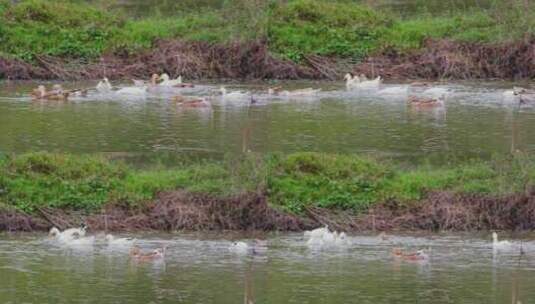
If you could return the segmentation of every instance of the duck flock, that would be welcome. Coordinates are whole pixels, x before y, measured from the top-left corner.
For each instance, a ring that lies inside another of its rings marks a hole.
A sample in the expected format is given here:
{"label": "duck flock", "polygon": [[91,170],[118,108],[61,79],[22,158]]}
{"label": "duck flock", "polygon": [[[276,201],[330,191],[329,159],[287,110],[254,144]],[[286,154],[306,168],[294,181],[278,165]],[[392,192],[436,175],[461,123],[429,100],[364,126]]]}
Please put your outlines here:
{"label": "duck flock", "polygon": [[[136,238],[126,238],[116,237],[111,234],[87,235],[87,226],[83,225],[78,228],[71,228],[61,231],[54,226],[49,233],[49,239],[58,245],[73,249],[90,248],[97,244],[106,246],[111,250],[123,252],[134,262],[149,262],[164,261],[169,245],[142,249],[138,244]],[[312,251],[339,250],[350,250],[352,245],[400,245],[399,242],[394,242],[394,238],[383,232],[372,238],[367,243],[361,239],[351,238],[344,232],[331,231],[327,226],[308,231],[304,232],[302,240],[305,247]],[[227,243],[228,252],[241,256],[263,256],[268,252],[270,245],[267,240],[254,239],[249,241],[235,241]],[[431,249],[427,248],[407,248],[394,247],[390,252],[391,257],[396,260],[410,262],[421,262],[426,263],[430,261]],[[498,240],[497,232],[492,232],[492,249],[493,257],[503,252],[526,254],[521,244],[515,243],[504,240]],[[405,247],[414,247],[414,244],[405,244]]]}
{"label": "duck flock", "polygon": [[[121,99],[146,98],[150,96],[162,96],[181,107],[190,108],[211,108],[214,101],[233,102],[243,104],[255,104],[265,100],[276,99],[290,99],[294,100],[316,98],[329,96],[328,93],[319,88],[306,88],[290,90],[284,89],[280,86],[274,86],[262,91],[230,91],[222,85],[216,89],[212,86],[200,85],[184,82],[182,75],[173,80],[165,73],[160,75],[154,74],[147,80],[132,79],[132,86],[114,87],[107,78],[103,78],[94,88],[87,88],[66,90],[59,84],[54,84],[50,90],[41,84],[30,93],[33,100],[42,102],[53,101],[67,101],[74,98],[105,97]],[[439,108],[444,107],[447,96],[452,93],[451,89],[435,85],[428,82],[414,82],[403,85],[384,85],[381,75],[373,79],[369,79],[364,75],[357,76],[349,73],[344,76],[346,93],[364,93],[384,98],[404,99],[409,106],[416,108]],[[502,91],[502,99],[522,105],[535,105],[535,90],[518,87]],[[202,96],[197,95],[201,90]]]}

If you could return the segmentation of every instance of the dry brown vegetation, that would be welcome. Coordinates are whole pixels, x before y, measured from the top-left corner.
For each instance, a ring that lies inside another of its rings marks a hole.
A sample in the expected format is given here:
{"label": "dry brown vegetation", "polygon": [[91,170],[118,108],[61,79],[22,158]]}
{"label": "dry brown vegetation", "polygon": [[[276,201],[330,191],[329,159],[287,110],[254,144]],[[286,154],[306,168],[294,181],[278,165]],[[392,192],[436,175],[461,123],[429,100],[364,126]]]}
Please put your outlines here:
{"label": "dry brown vegetation", "polygon": [[386,51],[381,55],[369,58],[364,62],[354,67],[354,73],[358,74],[363,73],[370,75],[380,75],[388,79],[404,78],[415,79],[490,79],[494,78],[507,79],[535,78],[535,38],[527,38],[520,41],[498,44],[485,44],[462,42],[456,42],[448,40],[427,40],[424,48],[406,55],[401,55],[392,51]]}
{"label": "dry brown vegetation", "polygon": [[269,206],[264,195],[252,193],[225,199],[179,191],[160,194],[157,199],[140,207],[128,207],[115,204],[108,206],[100,212],[88,215],[57,209],[41,209],[38,215],[31,216],[11,209],[0,209],[0,231],[22,231],[49,230],[53,225],[63,229],[76,226],[85,221],[92,231],[125,231],[148,230],[168,231],[185,230],[225,230],[300,231],[326,225],[333,229],[347,231],[386,231],[395,230],[414,231],[418,230],[431,231],[452,231],[503,230],[522,231],[535,229],[535,193],[520,194],[501,197],[496,197],[472,194],[456,194],[448,192],[431,193],[423,201],[409,205],[400,205],[395,202],[387,202],[379,204],[363,214],[357,215],[347,212],[310,207],[302,217],[284,213]]}

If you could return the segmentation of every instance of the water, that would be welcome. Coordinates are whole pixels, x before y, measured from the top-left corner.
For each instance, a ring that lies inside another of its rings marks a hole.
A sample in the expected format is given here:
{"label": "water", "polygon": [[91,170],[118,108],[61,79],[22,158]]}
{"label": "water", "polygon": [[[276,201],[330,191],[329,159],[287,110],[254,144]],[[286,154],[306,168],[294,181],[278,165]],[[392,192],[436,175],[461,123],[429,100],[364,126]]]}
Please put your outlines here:
{"label": "water", "polygon": [[[342,82],[291,82],[282,84],[286,88],[318,87],[324,90],[316,96],[305,98],[274,98],[266,94],[267,84],[250,84],[228,85],[229,90],[251,91],[259,103],[250,106],[249,101],[222,101],[218,92],[219,84],[204,84],[188,91],[166,90],[148,94],[145,99],[113,95],[103,95],[92,92],[85,98],[74,98],[69,103],[47,102],[33,102],[27,95],[35,83],[13,83],[0,85],[0,151],[17,153],[41,150],[80,153],[110,152],[122,154],[144,154],[159,153],[176,154],[193,153],[219,156],[250,151],[262,153],[311,151],[349,153],[367,153],[375,155],[416,160],[431,158],[446,160],[474,157],[483,158],[516,150],[529,152],[535,150],[535,108],[528,106],[519,107],[517,103],[503,97],[504,90],[510,89],[513,84],[503,83],[461,83],[435,84],[434,88],[449,90],[445,107],[433,109],[415,109],[407,106],[406,95],[395,94],[385,95],[376,91],[346,91]],[[185,109],[175,104],[169,99],[179,93],[198,96],[212,96],[212,109]],[[94,82],[81,84],[64,84],[68,87],[94,86]],[[399,88],[404,84],[387,84],[382,88]]]}
{"label": "water", "polygon": [[[313,249],[307,247],[301,234],[267,235],[267,251],[259,255],[240,254],[229,251],[230,238],[250,241],[246,236],[204,234],[136,235],[139,246],[146,249],[168,246],[164,261],[143,263],[131,261],[128,254],[128,248],[111,250],[103,241],[88,247],[64,247],[48,239],[43,235],[0,235],[0,303],[243,303],[245,298],[254,303],[465,303],[535,303],[535,291],[532,278],[535,273],[535,243],[530,236],[524,239],[522,245],[527,254],[521,258],[515,250],[494,255],[489,235],[446,235],[396,236],[385,242],[374,236],[351,236],[349,245],[338,248]],[[389,254],[394,247],[403,247],[410,251],[426,247],[430,256],[429,262],[408,262],[395,259]],[[521,243],[517,239],[513,244],[517,246]]]}

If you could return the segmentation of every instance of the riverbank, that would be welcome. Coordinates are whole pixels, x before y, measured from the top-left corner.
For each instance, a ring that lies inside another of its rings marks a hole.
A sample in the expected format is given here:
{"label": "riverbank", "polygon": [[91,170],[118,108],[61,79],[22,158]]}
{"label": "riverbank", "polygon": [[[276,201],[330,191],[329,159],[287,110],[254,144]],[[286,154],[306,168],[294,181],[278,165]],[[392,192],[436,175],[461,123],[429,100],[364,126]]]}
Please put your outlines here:
{"label": "riverbank", "polygon": [[56,79],[65,80],[98,79],[105,76],[112,79],[146,78],[153,73],[166,72],[173,76],[183,75],[188,79],[214,78],[257,79],[289,79],[316,78],[339,79],[347,72],[365,73],[369,76],[380,75],[388,79],[459,79],[492,78],[514,79],[535,77],[533,55],[535,50],[533,7],[514,3],[495,4],[486,9],[459,10],[440,16],[420,14],[402,18],[388,11],[360,4],[309,0],[279,1],[261,1],[253,5],[246,3],[228,3],[217,9],[200,9],[170,17],[128,18],[108,7],[60,1],[26,0],[14,4],[9,1],[0,2],[0,19],[5,26],[0,29],[3,36],[0,48],[0,79]]}
{"label": "riverbank", "polygon": [[372,159],[356,155],[338,155],[311,153],[260,156],[251,154],[239,159],[189,161],[171,168],[137,169],[123,163],[98,156],[79,156],[60,154],[35,153],[17,156],[4,156],[0,164],[0,230],[11,231],[46,230],[53,226],[64,228],[86,222],[91,229],[116,231],[133,230],[270,230],[297,231],[327,224],[335,229],[349,231],[372,230],[452,230],[457,231],[494,229],[507,230],[535,230],[533,180],[535,176],[535,162],[531,157],[524,155],[484,162],[471,162],[451,168],[433,168],[424,166],[405,168],[387,161]]}

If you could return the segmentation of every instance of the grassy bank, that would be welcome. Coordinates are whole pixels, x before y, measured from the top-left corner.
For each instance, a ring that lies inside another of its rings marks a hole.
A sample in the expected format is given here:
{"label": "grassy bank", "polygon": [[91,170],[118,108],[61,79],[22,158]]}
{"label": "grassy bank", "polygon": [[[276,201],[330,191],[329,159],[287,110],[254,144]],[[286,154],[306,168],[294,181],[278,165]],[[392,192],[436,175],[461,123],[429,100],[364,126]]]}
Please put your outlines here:
{"label": "grassy bank", "polygon": [[263,157],[249,155],[241,159],[230,159],[219,161],[189,161],[172,168],[137,169],[117,161],[112,161],[100,156],[80,156],[59,154],[34,153],[16,156],[3,156],[0,161],[0,203],[28,213],[34,213],[40,207],[64,208],[89,211],[96,211],[108,203],[121,203],[131,205],[142,205],[154,198],[158,192],[182,189],[191,193],[208,194],[218,197],[226,197],[247,192],[265,192],[270,205],[298,214],[302,213],[306,207],[313,206],[337,210],[363,211],[374,205],[387,201],[395,201],[401,204],[416,204],[431,191],[449,191],[461,194],[474,193],[500,196],[505,194],[522,193],[535,184],[535,160],[526,156],[518,155],[509,159],[502,159],[489,162],[474,162],[449,168],[438,168],[422,167],[403,169],[394,164],[354,155],[338,155],[310,153],[300,153],[288,155],[271,155]]}
{"label": "grassy bank", "polygon": [[40,54],[91,61],[108,52],[127,54],[152,47],[158,39],[183,39],[189,41],[225,42],[265,39],[272,53],[280,57],[300,61],[305,55],[314,54],[361,59],[375,52],[387,49],[405,52],[421,48],[426,38],[446,38],[455,40],[485,43],[519,39],[534,32],[535,22],[533,5],[524,6],[522,1],[496,1],[484,9],[474,9],[450,11],[438,16],[422,12],[403,18],[389,11],[347,1],[294,0],[290,1],[267,0],[263,1],[225,1],[216,6],[195,8],[179,11],[173,16],[150,16],[139,18],[128,18],[124,12],[100,5],[90,5],[80,1],[25,0],[16,2],[1,0],[0,5],[0,55],[34,62]]}

